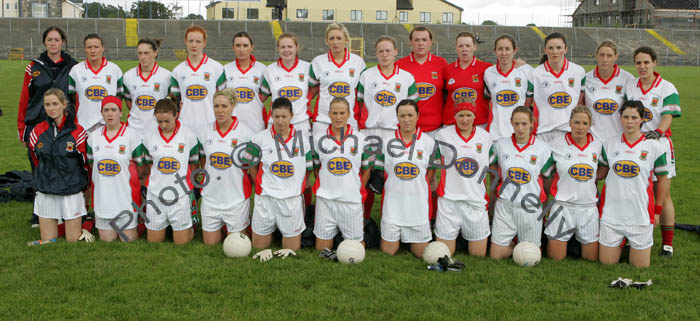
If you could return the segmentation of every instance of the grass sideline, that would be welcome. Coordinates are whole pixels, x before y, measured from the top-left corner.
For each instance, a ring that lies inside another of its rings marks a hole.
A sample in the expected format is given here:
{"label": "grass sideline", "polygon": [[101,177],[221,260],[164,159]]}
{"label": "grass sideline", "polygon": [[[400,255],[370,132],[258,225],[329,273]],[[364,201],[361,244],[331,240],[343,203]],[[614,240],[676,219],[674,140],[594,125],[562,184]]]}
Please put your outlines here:
{"label": "grass sideline", "polygon": [[[568,259],[561,263],[545,259],[535,268],[519,268],[509,260],[498,261],[467,257],[463,252],[455,255],[467,265],[463,273],[438,273],[429,271],[405,249],[390,258],[376,250],[368,251],[365,262],[353,267],[321,261],[311,250],[300,251],[298,258],[276,259],[264,264],[250,259],[227,259],[219,246],[204,246],[198,231],[198,239],[186,246],[176,247],[172,243],[152,244],[142,241],[131,244],[112,243],[68,244],[64,242],[38,247],[26,247],[25,242],[39,238],[39,230],[31,230],[27,221],[32,207],[30,203],[4,203],[0,208],[0,294],[0,319],[95,319],[112,320],[135,319],[235,319],[258,320],[283,319],[402,320],[475,319],[491,320],[576,319],[596,320],[611,319],[700,319],[697,303],[700,292],[697,287],[700,245],[698,235],[677,230],[674,242],[676,253],[672,260],[659,259],[660,234],[657,228],[650,269],[638,270],[626,263],[610,266]],[[695,124],[699,118],[700,91],[695,89],[699,67],[659,67],[660,73],[678,87],[684,114],[673,123],[679,177],[673,180],[672,189],[679,223],[700,224],[700,214],[695,210],[699,205],[700,186],[697,182],[700,160],[700,132]],[[5,114],[0,119],[0,173],[13,169],[28,169],[25,150],[18,142],[16,131],[16,108],[26,62],[0,61],[0,83],[5,84],[0,91],[0,106]],[[620,276],[640,281],[652,279],[655,285],[643,291],[633,289],[609,290],[606,284]],[[117,61],[124,71],[136,65],[136,61]],[[163,62],[161,66],[172,69],[178,62]]]}

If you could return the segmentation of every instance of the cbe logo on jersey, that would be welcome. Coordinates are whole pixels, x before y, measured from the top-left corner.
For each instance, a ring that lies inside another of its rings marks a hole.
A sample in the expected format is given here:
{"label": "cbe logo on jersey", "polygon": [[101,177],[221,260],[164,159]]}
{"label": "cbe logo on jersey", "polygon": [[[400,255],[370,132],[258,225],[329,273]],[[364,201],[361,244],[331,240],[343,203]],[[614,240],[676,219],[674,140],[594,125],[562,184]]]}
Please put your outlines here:
{"label": "cbe logo on jersey", "polygon": [[590,165],[580,163],[571,166],[568,171],[568,174],[574,179],[578,181],[587,181],[593,178],[594,170]]}
{"label": "cbe logo on jersey", "polygon": [[238,101],[238,102],[242,103],[246,103],[251,102],[254,98],[255,96],[255,92],[251,89],[246,87],[239,87],[235,89],[235,90]]}
{"label": "cbe logo on jersey", "polygon": [[558,92],[554,93],[548,97],[548,102],[551,107],[556,108],[564,108],[570,105],[572,100],[570,95],[568,93],[564,92]]}
{"label": "cbe logo on jersey", "polygon": [[352,167],[352,163],[348,159],[341,157],[336,157],[329,160],[327,164],[328,171],[335,175],[342,175],[346,174],[351,171]]}
{"label": "cbe logo on jersey", "polygon": [[631,178],[635,177],[639,175],[640,169],[639,165],[632,161],[626,160],[621,160],[613,164],[612,168],[615,173],[619,176],[625,178]]}
{"label": "cbe logo on jersey", "polygon": [[151,110],[155,107],[156,101],[154,97],[146,95],[141,95],[143,96],[138,96],[135,102],[137,106],[140,110],[146,111]]}
{"label": "cbe logo on jersey", "polygon": [[436,87],[433,85],[429,83],[417,83],[416,86],[418,94],[419,100],[426,100],[433,96],[434,95],[436,91]]}
{"label": "cbe logo on jersey", "polygon": [[115,161],[110,159],[105,159],[107,160],[102,160],[97,163],[97,168],[98,172],[102,175],[108,176],[112,176],[116,175],[120,173],[121,169],[120,165]]}
{"label": "cbe logo on jersey", "polygon": [[593,105],[593,109],[597,112],[603,114],[609,115],[615,113],[619,106],[617,102],[611,99],[601,99],[596,101]]}
{"label": "cbe logo on jersey", "polygon": [[510,168],[507,172],[507,177],[514,183],[518,185],[523,185],[529,183],[531,179],[531,177],[530,173],[526,170],[522,168],[518,167],[513,167],[515,168]]}
{"label": "cbe logo on jersey", "polygon": [[96,85],[95,85],[88,87],[85,91],[85,95],[89,100],[96,101],[100,101],[108,95],[107,91],[104,87]]}
{"label": "cbe logo on jersey", "polygon": [[196,101],[205,99],[206,97],[208,92],[206,88],[204,86],[198,85],[189,85],[185,91],[185,95],[188,99]]}
{"label": "cbe logo on jersey", "polygon": [[271,163],[270,170],[272,174],[281,178],[287,178],[293,176],[295,172],[294,166],[291,162],[283,160],[279,161],[277,161],[272,164]]}
{"label": "cbe logo on jersey", "polygon": [[455,90],[452,96],[453,100],[457,101],[456,100],[461,97],[467,97],[469,100],[474,101],[477,99],[477,93],[474,89],[465,87]]}
{"label": "cbe logo on jersey", "polygon": [[285,86],[278,90],[278,96],[280,97],[284,97],[288,99],[293,102],[301,98],[302,96],[302,89],[292,86]]}
{"label": "cbe logo on jersey", "polygon": [[346,97],[351,94],[350,93],[350,86],[348,83],[344,82],[334,82],[328,87],[328,91],[331,96],[336,97]]}
{"label": "cbe logo on jersey", "polygon": [[410,180],[415,178],[420,174],[420,169],[415,165],[411,163],[407,162],[402,162],[395,165],[394,169],[394,173],[399,179],[404,180]]}
{"label": "cbe logo on jersey", "polygon": [[396,102],[396,96],[392,93],[391,92],[386,90],[383,90],[375,94],[374,99],[376,103],[382,106],[387,107],[394,105]]}
{"label": "cbe logo on jersey", "polygon": [[477,174],[479,170],[479,165],[477,161],[471,158],[463,157],[464,158],[457,159],[455,163],[455,168],[460,175],[467,178],[471,178]]}
{"label": "cbe logo on jersey", "polygon": [[231,167],[232,165],[232,161],[231,156],[225,153],[217,152],[216,153],[212,153],[209,158],[211,166],[217,169],[227,169]]}
{"label": "cbe logo on jersey", "polygon": [[178,160],[170,157],[165,157],[160,159],[157,165],[157,168],[161,173],[168,174],[174,173],[180,169],[180,164]]}
{"label": "cbe logo on jersey", "polygon": [[498,105],[506,107],[511,106],[515,104],[519,101],[520,98],[517,92],[510,90],[502,90],[496,94],[496,101]]}

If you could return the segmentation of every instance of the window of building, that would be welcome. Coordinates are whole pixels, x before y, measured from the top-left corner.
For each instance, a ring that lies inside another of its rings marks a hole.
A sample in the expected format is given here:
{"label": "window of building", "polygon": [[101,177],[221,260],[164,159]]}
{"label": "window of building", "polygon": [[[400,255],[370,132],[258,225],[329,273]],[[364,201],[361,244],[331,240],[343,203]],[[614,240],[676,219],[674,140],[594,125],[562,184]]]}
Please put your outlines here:
{"label": "window of building", "polygon": [[257,8],[247,8],[247,19],[251,20],[255,20],[259,19],[259,12]]}
{"label": "window of building", "polygon": [[453,23],[453,13],[449,12],[443,12],[442,15],[442,22],[445,23]]}
{"label": "window of building", "polygon": [[376,13],[376,20],[387,20],[388,15],[387,11],[381,10],[377,10]]}
{"label": "window of building", "polygon": [[48,4],[34,3],[32,3],[32,17],[44,18],[48,16]]}
{"label": "window of building", "polygon": [[234,19],[234,8],[222,8],[222,19]]}
{"label": "window of building", "polygon": [[688,13],[688,21],[689,23],[693,23],[694,21],[694,14],[690,13],[689,15]]}
{"label": "window of building", "polygon": [[362,21],[362,11],[360,10],[351,10],[351,21]]}
{"label": "window of building", "polygon": [[322,10],[322,19],[325,20],[334,20],[334,10]]}
{"label": "window of building", "polygon": [[427,23],[429,23],[431,20],[431,12],[420,12],[420,22]]}
{"label": "window of building", "polygon": [[11,9],[9,7],[9,3],[6,3],[6,10],[7,10]]}
{"label": "window of building", "polygon": [[308,9],[296,9],[296,18],[301,19],[307,19],[308,17]]}
{"label": "window of building", "polygon": [[399,14],[399,22],[408,22],[408,13],[404,11],[400,11]]}

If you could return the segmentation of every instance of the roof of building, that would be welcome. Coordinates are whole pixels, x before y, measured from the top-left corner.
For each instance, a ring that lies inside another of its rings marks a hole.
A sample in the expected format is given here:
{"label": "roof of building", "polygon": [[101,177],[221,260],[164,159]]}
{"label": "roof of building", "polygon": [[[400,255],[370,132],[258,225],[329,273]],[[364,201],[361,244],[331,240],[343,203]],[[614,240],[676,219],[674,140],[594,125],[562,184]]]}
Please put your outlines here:
{"label": "roof of building", "polygon": [[465,10],[459,6],[456,5],[450,2],[445,0],[440,0],[443,2],[451,6],[456,8],[457,9],[461,12]]}
{"label": "roof of building", "polygon": [[700,9],[699,0],[648,0],[656,9],[692,9]]}

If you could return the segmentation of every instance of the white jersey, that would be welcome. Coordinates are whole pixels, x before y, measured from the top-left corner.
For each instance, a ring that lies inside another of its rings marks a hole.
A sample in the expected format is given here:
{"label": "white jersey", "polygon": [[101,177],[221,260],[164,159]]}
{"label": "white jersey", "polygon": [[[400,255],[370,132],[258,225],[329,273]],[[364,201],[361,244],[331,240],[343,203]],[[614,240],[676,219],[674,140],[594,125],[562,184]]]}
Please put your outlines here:
{"label": "white jersey", "polygon": [[528,97],[532,97],[534,101],[533,108],[538,121],[537,134],[544,133],[554,130],[569,131],[569,122],[571,110],[576,106],[578,102],[585,83],[585,70],[580,66],[565,60],[563,67],[559,74],[555,74],[547,62],[538,66],[529,73],[528,80],[528,88],[527,93]]}
{"label": "white jersey", "polygon": [[626,88],[626,84],[634,78],[631,74],[615,65],[612,76],[608,79],[602,79],[598,72],[598,67],[586,74],[586,83],[584,87],[585,103],[592,114],[592,125],[590,131],[597,139],[603,142],[613,137],[617,138],[623,132],[618,109],[623,105]]}
{"label": "white jersey", "polygon": [[[314,137],[314,167],[319,169],[319,174],[313,187],[314,194],[325,199],[353,203],[362,203],[367,193],[361,181],[361,170],[369,169],[369,157],[365,152],[365,135],[352,129],[349,124],[344,134],[347,138],[341,143],[334,138],[329,124],[324,136]],[[356,140],[352,137],[347,136],[354,136]]]}
{"label": "white jersey", "polygon": [[[399,129],[394,131],[396,140],[392,139],[383,143],[381,154],[377,155],[376,165],[378,169],[384,170],[386,179],[383,192],[382,221],[399,226],[417,226],[429,224],[429,215],[431,194],[427,174],[427,170],[432,169],[430,161],[439,162],[439,150],[435,148],[435,141],[428,135],[424,134],[418,129],[415,135],[417,140],[407,145],[404,143]],[[398,148],[402,142],[405,149]]]}
{"label": "white jersey", "polygon": [[628,83],[626,87],[625,96],[625,100],[638,100],[642,102],[645,107],[644,122],[642,129],[643,132],[656,130],[659,126],[661,122],[661,117],[668,114],[677,117],[681,117],[681,110],[679,96],[678,92],[673,84],[665,80],[656,72],[656,79],[649,90],[642,90],[641,80],[637,78]]}
{"label": "white jersey", "polygon": [[77,110],[77,123],[87,130],[92,128],[99,123],[105,124],[101,112],[101,103],[103,98],[111,95],[113,96],[122,95],[122,72],[118,66],[103,57],[101,65],[95,70],[87,61],[74,65],[69,74],[69,94],[77,94],[76,108]]}
{"label": "white jersey", "polygon": [[533,133],[527,143],[521,147],[516,143],[515,136],[501,139],[494,144],[490,152],[490,164],[498,164],[499,170],[499,177],[502,184],[508,182],[505,188],[498,187],[499,194],[498,196],[501,200],[513,203],[519,207],[523,198],[527,195],[534,195],[534,197],[539,197],[541,202],[547,201],[543,185],[543,181],[540,176],[549,177],[553,170],[553,161],[550,148],[543,140],[537,140]]}
{"label": "white jersey", "polygon": [[584,146],[580,146],[575,143],[570,132],[559,134],[550,144],[556,168],[555,174],[551,188],[551,193],[557,201],[577,205],[595,205],[597,201],[597,191],[596,178],[599,159],[601,155],[602,146],[602,142],[594,138],[592,134],[587,134],[587,141]]}
{"label": "white jersey", "polygon": [[654,194],[652,180],[652,175],[667,175],[666,159],[663,147],[657,140],[647,140],[643,135],[634,143],[629,143],[622,134],[618,139],[612,139],[604,143],[601,162],[610,168],[606,178],[601,198],[602,215],[601,221],[617,225],[646,225],[654,223]]}
{"label": "white jersey", "polygon": [[185,184],[191,189],[192,185],[190,178],[190,169],[189,164],[197,164],[199,159],[199,153],[200,145],[195,134],[186,126],[181,125],[180,121],[176,121],[176,127],[171,137],[167,139],[163,136],[160,128],[149,132],[143,137],[143,144],[145,148],[144,162],[148,164],[153,164],[147,184],[148,192],[153,195],[159,196],[162,190],[163,198],[167,201],[172,201],[176,197],[181,198],[188,195],[181,185],[182,184],[176,182],[176,173],[181,177],[186,180]]}
{"label": "white jersey", "polygon": [[94,185],[93,195],[94,209],[98,217],[104,219],[110,219],[115,217],[123,211],[133,211],[132,195],[139,195],[140,190],[132,190],[133,186],[130,185],[131,175],[129,169],[130,161],[141,163],[143,148],[140,135],[125,124],[122,124],[115,136],[110,138],[106,136],[106,127],[89,135],[87,142],[87,159],[92,168],[91,180]]}
{"label": "white jersey", "polygon": [[[272,101],[280,97],[284,97],[288,99],[292,102],[294,116],[292,120],[292,124],[307,120],[309,117],[307,113],[308,107],[309,78],[310,64],[305,61],[297,59],[292,67],[288,69],[284,66],[280,58],[277,62],[268,65],[263,74],[263,82],[260,91],[266,96],[271,96]],[[272,119],[270,119],[268,124],[272,125]]]}
{"label": "white jersey", "polygon": [[488,198],[485,183],[485,173],[489,166],[489,153],[491,146],[491,139],[488,132],[478,127],[473,127],[470,136],[464,137],[456,126],[452,125],[439,130],[435,139],[456,149],[456,155],[452,149],[442,145],[438,145],[445,165],[451,164],[454,159],[454,164],[446,169],[441,170],[441,178],[437,192],[439,196],[454,201],[465,201],[476,206],[485,206]]}
{"label": "white jersey", "polygon": [[490,98],[491,104],[491,115],[488,130],[491,136],[491,141],[496,141],[502,138],[510,137],[513,133],[513,129],[510,120],[512,112],[517,106],[524,105],[527,95],[527,87],[528,75],[533,69],[530,65],[524,65],[515,69],[515,63],[510,70],[504,73],[497,64],[487,68],[484,74],[485,90],[485,95]]}
{"label": "white jersey", "polygon": [[313,116],[313,121],[330,124],[329,111],[330,103],[334,97],[342,97],[346,99],[350,105],[350,117],[347,123],[356,128],[358,123],[354,117],[354,110],[356,98],[356,89],[359,82],[360,75],[366,66],[364,60],[358,56],[345,49],[345,55],[343,61],[339,64],[336,63],[331,52],[317,56],[311,61],[310,80],[311,86],[320,86],[319,93],[315,106]]}
{"label": "white jersey", "polygon": [[198,66],[194,66],[190,63],[189,58],[182,62],[172,71],[171,80],[171,91],[181,97],[181,111],[179,117],[183,125],[187,126],[194,130],[202,128],[215,121],[213,106],[213,97],[216,91],[224,88],[226,78],[224,72],[223,66],[218,62],[204,54]]}
{"label": "white jersey", "polygon": [[169,70],[160,67],[156,62],[149,75],[144,78],[141,72],[140,64],[136,67],[131,69],[124,74],[122,83],[125,99],[130,100],[132,103],[128,118],[128,123],[129,127],[134,129],[139,135],[144,135],[147,131],[151,131],[157,127],[157,123],[154,118],[153,111],[158,100],[163,99],[168,95],[170,87],[170,82],[171,74]]}
{"label": "white jersey", "polygon": [[396,109],[397,105],[401,100],[406,99],[418,100],[418,95],[413,75],[394,64],[394,69],[391,75],[386,76],[382,72],[379,66],[367,68],[360,76],[357,94],[357,98],[359,102],[363,102],[367,113],[367,118],[364,124],[364,128],[396,129],[398,124],[398,120],[396,116]]}
{"label": "white jersey", "polygon": [[262,84],[263,74],[266,68],[264,64],[257,61],[251,55],[251,62],[249,66],[246,70],[242,70],[239,65],[237,60],[227,64],[224,67],[226,77],[226,88],[231,88],[235,90],[237,94],[237,103],[233,113],[243,125],[247,126],[254,134],[265,129],[265,111],[264,106],[259,96],[260,88]]}
{"label": "white jersey", "polygon": [[252,134],[247,126],[242,126],[241,122],[233,116],[233,122],[229,130],[223,133],[216,122],[200,130],[198,134],[198,140],[201,145],[200,156],[206,160],[205,169],[209,176],[209,183],[202,188],[202,197],[213,210],[227,210],[239,206],[251,196],[252,186],[247,174],[247,170],[243,169],[240,160],[230,157],[239,157],[237,147],[250,141]]}
{"label": "white jersey", "polygon": [[306,171],[313,170],[312,157],[312,151],[306,133],[297,132],[292,124],[288,138],[285,142],[276,141],[276,132],[273,126],[256,134],[251,141],[261,148],[252,154],[261,158],[256,181],[256,195],[270,196],[279,199],[283,199],[300,196],[306,184]]}

